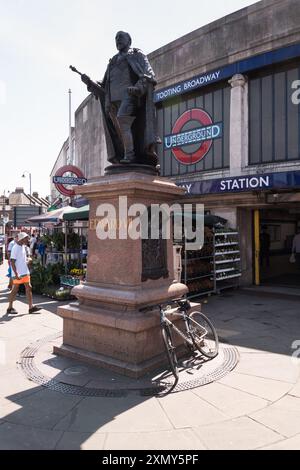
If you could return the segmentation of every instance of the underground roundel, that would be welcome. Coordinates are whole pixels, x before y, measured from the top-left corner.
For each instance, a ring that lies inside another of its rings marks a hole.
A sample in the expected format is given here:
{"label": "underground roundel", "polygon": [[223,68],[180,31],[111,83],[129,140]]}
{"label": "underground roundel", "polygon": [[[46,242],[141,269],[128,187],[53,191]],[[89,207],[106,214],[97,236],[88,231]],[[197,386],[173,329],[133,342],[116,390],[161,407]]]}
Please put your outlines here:
{"label": "underground roundel", "polygon": [[164,146],[165,150],[171,150],[174,156],[181,164],[188,165],[197,163],[204,158],[212,146],[213,140],[222,137],[222,123],[214,123],[211,117],[207,112],[200,108],[194,108],[184,112],[176,121],[173,127],[171,134],[164,137]]}
{"label": "underground roundel", "polygon": [[67,165],[58,169],[53,179],[53,183],[54,183],[57,190],[62,194],[66,196],[71,197],[75,195],[74,190],[69,186],[78,185],[84,185],[87,181],[82,172],[78,167],[71,165]]}

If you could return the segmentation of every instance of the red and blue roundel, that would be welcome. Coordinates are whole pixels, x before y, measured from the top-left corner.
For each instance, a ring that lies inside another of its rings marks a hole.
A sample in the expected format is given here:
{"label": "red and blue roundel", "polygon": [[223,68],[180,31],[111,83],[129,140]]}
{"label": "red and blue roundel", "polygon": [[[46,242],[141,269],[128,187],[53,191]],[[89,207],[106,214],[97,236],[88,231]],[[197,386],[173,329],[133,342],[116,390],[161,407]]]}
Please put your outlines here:
{"label": "red and blue roundel", "polygon": [[222,137],[222,123],[214,123],[210,115],[205,110],[198,108],[194,108],[184,112],[176,121],[172,130],[172,134],[164,137],[164,144],[165,150],[171,150],[174,156],[181,164],[188,165],[197,163],[205,157],[209,151],[212,145],[214,139]]}
{"label": "red and blue roundel", "polygon": [[[67,165],[58,169],[53,179],[53,183],[54,183],[57,190],[62,194],[66,196],[71,197],[75,195],[75,190],[68,188],[68,185],[81,185],[86,183],[87,181],[82,172],[78,167],[71,165]],[[73,174],[76,176],[63,176],[67,173],[69,174]]]}

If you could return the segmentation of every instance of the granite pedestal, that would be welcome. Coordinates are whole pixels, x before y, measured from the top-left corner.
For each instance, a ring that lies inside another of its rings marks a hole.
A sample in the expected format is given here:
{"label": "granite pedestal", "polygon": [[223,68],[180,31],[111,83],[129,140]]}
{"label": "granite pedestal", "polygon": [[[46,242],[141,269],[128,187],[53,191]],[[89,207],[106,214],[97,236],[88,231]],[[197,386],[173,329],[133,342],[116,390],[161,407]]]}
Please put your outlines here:
{"label": "granite pedestal", "polygon": [[[180,297],[188,291],[186,286],[174,280],[173,253],[172,240],[158,241],[124,238],[124,230],[134,219],[120,210],[120,196],[123,206],[127,197],[127,207],[137,204],[144,204],[147,208],[152,204],[171,204],[182,195],[183,190],[170,181],[153,175],[148,175],[135,172],[100,177],[99,181],[87,184],[80,188],[80,194],[88,199],[90,204],[88,243],[87,278],[85,282],[75,287],[72,291],[79,301],[58,308],[58,313],[63,319],[63,345],[54,348],[54,353],[75,358],[107,368],[128,376],[138,378],[166,361],[161,338],[159,315],[158,311],[140,311],[146,307]],[[112,219],[108,221],[103,216],[103,204],[109,204],[115,208],[116,217],[115,228]],[[116,232],[116,239],[100,239],[104,227]]]}

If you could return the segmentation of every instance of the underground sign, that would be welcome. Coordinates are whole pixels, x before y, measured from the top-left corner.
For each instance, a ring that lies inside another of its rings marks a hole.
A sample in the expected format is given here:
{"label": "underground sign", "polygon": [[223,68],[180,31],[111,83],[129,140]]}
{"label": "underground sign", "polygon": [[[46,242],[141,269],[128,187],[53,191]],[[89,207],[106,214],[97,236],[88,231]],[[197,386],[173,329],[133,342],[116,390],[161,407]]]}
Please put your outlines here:
{"label": "underground sign", "polygon": [[184,112],[176,121],[173,127],[171,134],[164,137],[164,146],[165,150],[171,150],[175,158],[181,163],[186,165],[198,163],[200,161],[206,156],[212,146],[213,140],[222,137],[222,123],[214,123],[211,117],[207,112],[200,108],[194,108]]}
{"label": "underground sign", "polygon": [[[72,185],[84,185],[87,181],[82,172],[78,167],[71,165],[67,165],[62,167],[58,170],[53,178],[53,182],[57,190],[62,194],[66,196],[71,197],[75,195],[75,191],[65,186]],[[64,176],[68,173],[71,173],[76,176]]]}

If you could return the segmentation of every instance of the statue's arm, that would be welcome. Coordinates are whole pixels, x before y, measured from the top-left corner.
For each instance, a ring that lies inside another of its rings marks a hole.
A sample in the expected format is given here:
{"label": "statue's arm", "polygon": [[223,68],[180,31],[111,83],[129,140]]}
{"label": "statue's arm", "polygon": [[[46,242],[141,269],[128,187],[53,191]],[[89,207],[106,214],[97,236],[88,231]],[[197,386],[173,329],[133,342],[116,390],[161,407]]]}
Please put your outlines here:
{"label": "statue's arm", "polygon": [[87,85],[87,90],[95,96],[96,98],[97,99],[101,97],[103,93],[105,93],[103,85],[103,82],[95,82],[92,80],[87,75],[83,74],[81,78],[83,82]]}
{"label": "statue's arm", "polygon": [[148,89],[149,83],[156,84],[155,76],[153,70],[147,57],[147,56],[138,50],[134,50],[134,58],[136,71],[138,72],[139,79],[132,88],[132,94],[141,97],[146,94]]}

